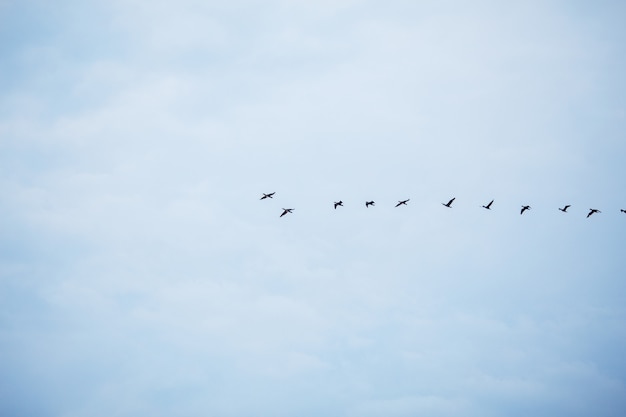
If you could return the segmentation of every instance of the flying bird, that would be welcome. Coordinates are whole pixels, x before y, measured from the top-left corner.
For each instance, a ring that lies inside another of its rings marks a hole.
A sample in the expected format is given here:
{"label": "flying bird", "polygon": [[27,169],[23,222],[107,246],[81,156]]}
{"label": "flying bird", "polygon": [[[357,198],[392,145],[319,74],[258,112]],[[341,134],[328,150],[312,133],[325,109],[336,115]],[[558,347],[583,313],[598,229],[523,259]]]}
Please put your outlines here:
{"label": "flying bird", "polygon": [[366,204],[366,208],[370,206],[374,206],[375,204],[375,202],[373,201],[366,201],[365,206]]}
{"label": "flying bird", "polygon": [[295,209],[287,209],[283,208],[283,213],[278,217],[283,217],[285,215],[289,213],[293,213],[291,212]]}
{"label": "flying bird", "polygon": [[482,207],[489,210],[491,209],[491,205],[493,204],[494,200],[491,200],[487,205],[483,205]]}
{"label": "flying bird", "polygon": [[626,210],[622,209],[619,210],[623,213],[626,213]]}
{"label": "flying bird", "polygon": [[559,208],[559,210],[563,212],[567,212],[568,208],[572,206],[570,205],[566,205],[562,208]]}
{"label": "flying bird", "polygon": [[273,198],[273,195],[276,193],[274,192],[267,194],[263,193],[263,196],[259,199],[262,200],[268,198]]}
{"label": "flying bird", "polygon": [[397,207],[401,205],[407,205],[407,202],[411,199],[407,199],[407,200],[398,201],[398,202],[395,207]]}
{"label": "flying bird", "polygon": [[530,209],[531,209],[531,207],[527,205],[524,206],[523,205],[520,213],[521,214],[525,213],[523,212]]}
{"label": "flying bird", "polygon": [[334,202],[334,208],[335,210],[338,206],[342,206],[343,208],[343,203],[341,200],[338,202]]}
{"label": "flying bird", "polygon": [[454,202],[455,198],[452,198],[452,199],[447,202],[449,203],[442,203],[442,205],[447,206],[445,207],[451,208],[451,204]]}
{"label": "flying bird", "polygon": [[587,218],[589,218],[592,214],[597,213],[601,213],[601,211],[596,209],[590,209],[590,212],[588,213]]}

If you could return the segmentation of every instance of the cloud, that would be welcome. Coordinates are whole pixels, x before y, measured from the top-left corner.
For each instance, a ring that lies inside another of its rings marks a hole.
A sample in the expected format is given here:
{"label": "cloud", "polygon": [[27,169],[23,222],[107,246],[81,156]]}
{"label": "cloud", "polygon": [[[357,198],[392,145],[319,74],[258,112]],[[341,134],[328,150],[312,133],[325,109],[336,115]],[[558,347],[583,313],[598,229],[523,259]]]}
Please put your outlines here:
{"label": "cloud", "polygon": [[[1,305],[0,365],[5,376],[2,412],[71,415],[254,415],[496,415],[535,414],[612,416],[624,409],[623,328],[620,196],[622,109],[619,98],[622,59],[617,5],[589,14],[571,6],[393,2],[382,8],[365,2],[178,3],[133,1],[77,6],[68,1],[48,17],[30,7],[8,9],[32,25],[44,20],[46,28],[21,38],[8,57],[14,83],[2,83],[0,130]],[[604,212],[586,220],[589,204]],[[276,191],[275,199],[259,201],[260,193]],[[295,207],[294,213],[279,219],[282,207]],[[532,210],[520,217],[520,204],[531,204]],[[408,198],[409,206],[394,208],[396,201]],[[495,198],[492,212],[479,207]],[[555,210],[572,203],[570,214]],[[452,209],[440,205],[456,196]],[[346,207],[331,209],[339,198]]]}

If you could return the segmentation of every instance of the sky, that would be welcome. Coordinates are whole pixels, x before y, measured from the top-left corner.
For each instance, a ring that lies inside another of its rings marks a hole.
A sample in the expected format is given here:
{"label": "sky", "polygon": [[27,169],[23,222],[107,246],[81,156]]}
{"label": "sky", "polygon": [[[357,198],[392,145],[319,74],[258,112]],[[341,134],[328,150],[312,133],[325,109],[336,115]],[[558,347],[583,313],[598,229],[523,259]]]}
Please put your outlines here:
{"label": "sky", "polygon": [[[626,54],[625,3],[618,1],[501,1],[241,0],[106,0],[0,0],[0,416],[228,416],[436,417],[573,416],[622,417],[626,412],[626,213],[626,140]],[[441,205],[455,196],[450,209]],[[533,207],[520,216],[521,205]],[[602,211],[587,218],[590,208]],[[493,199],[491,210],[480,208]],[[295,209],[281,218],[283,208]]]}

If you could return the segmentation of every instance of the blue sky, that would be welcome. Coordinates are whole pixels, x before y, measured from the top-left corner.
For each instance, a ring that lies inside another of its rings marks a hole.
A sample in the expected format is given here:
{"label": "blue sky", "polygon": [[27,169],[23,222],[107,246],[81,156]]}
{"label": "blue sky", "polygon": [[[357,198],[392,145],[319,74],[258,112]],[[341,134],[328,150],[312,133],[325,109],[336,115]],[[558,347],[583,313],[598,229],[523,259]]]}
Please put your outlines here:
{"label": "blue sky", "polygon": [[[231,1],[69,1],[3,0],[0,9],[0,414],[18,416],[522,416],[623,416],[626,411],[626,330],[624,237],[626,233],[625,190],[626,67],[623,20],[626,10],[621,2],[532,1],[516,4],[488,1]],[[263,193],[276,191],[275,199],[258,201]],[[409,198],[408,206],[395,208],[396,201]],[[283,206],[295,212],[279,219]],[[479,207],[495,199],[491,212]],[[603,212],[586,219],[590,207]],[[440,204],[457,197],[450,210]],[[572,204],[566,215],[556,208]],[[533,208],[520,217],[524,203]]]}

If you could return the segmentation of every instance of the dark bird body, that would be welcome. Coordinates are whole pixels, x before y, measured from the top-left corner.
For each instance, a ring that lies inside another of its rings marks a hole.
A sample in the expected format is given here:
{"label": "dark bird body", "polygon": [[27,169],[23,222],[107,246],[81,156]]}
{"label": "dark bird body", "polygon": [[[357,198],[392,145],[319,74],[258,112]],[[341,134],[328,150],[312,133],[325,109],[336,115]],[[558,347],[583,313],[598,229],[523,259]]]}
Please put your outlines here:
{"label": "dark bird body", "polygon": [[489,210],[491,209],[491,205],[493,204],[494,200],[491,200],[487,205],[483,205],[482,207]]}
{"label": "dark bird body", "polygon": [[524,212],[524,211],[532,209],[531,208],[531,207],[527,205],[524,206],[523,205],[520,213],[521,214],[525,213]]}
{"label": "dark bird body", "polygon": [[335,210],[338,206],[342,206],[343,208],[343,203],[341,200],[338,202],[334,202],[334,208]]}
{"label": "dark bird body", "polygon": [[283,208],[283,213],[278,217],[283,217],[285,215],[289,213],[293,213],[291,212],[295,209],[287,209]]}
{"label": "dark bird body", "polygon": [[407,205],[407,202],[411,199],[407,199],[407,200],[398,201],[398,202],[395,207],[397,207],[401,205]]}
{"label": "dark bird body", "polygon": [[263,193],[263,196],[259,199],[262,200],[268,198],[273,198],[273,195],[276,193],[274,192],[267,194]]}
{"label": "dark bird body", "polygon": [[365,206],[366,204],[366,208],[370,206],[374,206],[375,204],[375,202],[373,201],[366,201]]}
{"label": "dark bird body", "polygon": [[590,209],[590,211],[587,216],[587,218],[588,218],[595,213],[601,213],[601,211],[596,209]]}
{"label": "dark bird body", "polygon": [[568,208],[572,206],[570,205],[566,205],[562,208],[559,208],[559,210],[563,212],[567,212]]}
{"label": "dark bird body", "polygon": [[626,210],[625,209],[621,209],[619,210],[623,213],[626,213]]}
{"label": "dark bird body", "polygon": [[443,202],[442,205],[444,205],[446,207],[451,208],[451,204],[454,202],[455,198],[453,198],[446,203],[444,204]]}

